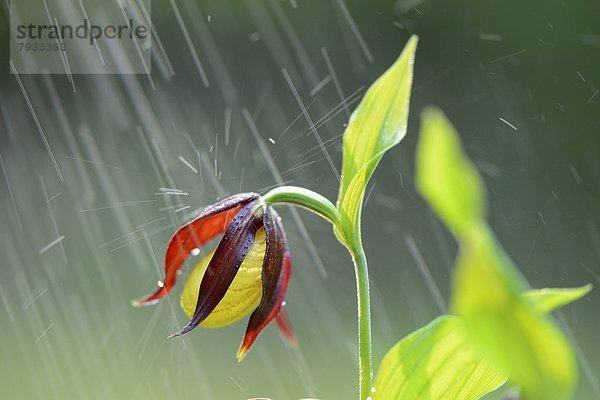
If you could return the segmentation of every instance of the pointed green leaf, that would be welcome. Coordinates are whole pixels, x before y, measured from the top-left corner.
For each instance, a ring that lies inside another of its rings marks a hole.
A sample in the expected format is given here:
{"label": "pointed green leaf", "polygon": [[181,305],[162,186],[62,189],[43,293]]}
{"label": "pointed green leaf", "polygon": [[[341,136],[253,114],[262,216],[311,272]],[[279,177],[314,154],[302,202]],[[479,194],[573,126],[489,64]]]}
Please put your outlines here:
{"label": "pointed green leaf", "polygon": [[436,213],[456,235],[461,244],[461,251],[457,263],[454,279],[452,310],[462,318],[469,339],[492,364],[507,373],[511,380],[518,384],[529,398],[536,400],[560,400],[569,398],[576,380],[577,370],[572,350],[564,336],[550,319],[544,317],[531,302],[522,298],[526,283],[497,243],[485,220],[485,197],[481,178],[462,150],[455,130],[440,111],[430,110],[423,114],[422,129],[417,158],[417,187]]}
{"label": "pointed green leaf", "polygon": [[434,109],[428,109],[423,112],[420,140],[417,151],[416,184],[419,191],[442,220],[455,234],[459,235],[468,227],[485,216],[485,196],[483,183],[479,175],[463,152],[457,134],[454,129],[446,120],[441,111]]}
{"label": "pointed green leaf", "polygon": [[536,309],[544,313],[546,313],[575,301],[581,298],[587,294],[592,290],[592,285],[589,284],[584,286],[576,288],[547,288],[527,291],[523,296],[526,300],[533,304]]}
{"label": "pointed green leaf", "polygon": [[445,316],[436,319],[426,326],[410,334],[394,346],[385,356],[375,377],[373,400],[392,400],[396,399],[409,400],[475,400],[501,386],[506,380],[505,375],[491,366],[472,348],[461,326],[459,317]]}
{"label": "pointed green leaf", "polygon": [[[385,356],[375,377],[373,400],[388,400],[392,399],[413,400],[474,400],[497,389],[507,380],[506,376],[487,362],[468,339],[465,331],[461,324],[462,318],[453,316],[444,316],[436,319],[426,326],[408,335],[395,345]],[[522,295],[541,312],[546,313],[580,298],[591,290],[591,284],[580,288],[531,290]]]}
{"label": "pointed green leaf", "polygon": [[417,44],[417,36],[412,36],[397,60],[369,89],[351,117],[343,138],[343,158],[342,179],[337,204],[341,217],[341,236],[348,245],[359,239],[360,221],[360,212],[366,186],[375,168],[385,152],[402,140],[405,134],[408,116],[410,92],[412,83],[414,56]]}
{"label": "pointed green leaf", "polygon": [[523,285],[509,259],[498,247],[490,231],[484,228],[470,232],[462,241],[462,251],[457,262],[453,289],[452,310],[458,315],[462,316],[468,336],[472,342],[490,362],[507,373],[512,381],[519,385],[529,398],[537,400],[569,399],[576,379],[576,363],[569,344],[564,336],[550,319],[544,317],[541,312],[535,309],[532,303],[524,300],[521,296]]}

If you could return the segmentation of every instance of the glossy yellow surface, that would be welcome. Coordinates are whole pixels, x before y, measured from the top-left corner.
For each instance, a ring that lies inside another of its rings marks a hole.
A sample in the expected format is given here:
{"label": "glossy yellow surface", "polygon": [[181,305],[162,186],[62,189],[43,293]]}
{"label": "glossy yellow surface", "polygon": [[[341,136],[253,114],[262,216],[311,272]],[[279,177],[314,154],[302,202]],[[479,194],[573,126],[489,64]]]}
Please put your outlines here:
{"label": "glossy yellow surface", "polygon": [[[264,229],[261,228],[256,234],[253,245],[242,263],[233,281],[224,297],[210,315],[199,325],[206,328],[217,328],[231,324],[239,320],[251,312],[259,305],[262,294],[262,267],[266,246]],[[192,317],[196,306],[201,282],[214,252],[214,250],[200,260],[191,273],[184,287],[181,297],[181,305],[188,318]]]}

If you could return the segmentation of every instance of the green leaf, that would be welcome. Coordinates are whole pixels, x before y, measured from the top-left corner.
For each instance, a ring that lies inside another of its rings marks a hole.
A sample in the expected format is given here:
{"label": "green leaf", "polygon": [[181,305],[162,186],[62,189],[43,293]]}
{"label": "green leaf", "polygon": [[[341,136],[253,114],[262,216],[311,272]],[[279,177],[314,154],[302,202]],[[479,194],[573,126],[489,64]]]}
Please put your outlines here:
{"label": "green leaf", "polygon": [[521,296],[523,286],[507,256],[498,247],[489,230],[483,228],[472,232],[462,240],[462,252],[457,263],[454,281],[452,309],[456,314],[462,316],[469,339],[490,362],[507,373],[512,381],[519,385],[527,396],[532,399],[555,400],[568,399],[576,381],[577,368],[573,354],[569,344],[564,336],[550,319],[543,317],[542,313],[534,308],[532,303],[524,300]]}
{"label": "green leaf", "polygon": [[455,234],[461,244],[461,252],[457,261],[453,286],[452,311],[461,317],[469,339],[483,356],[495,366],[505,372],[523,391],[530,399],[560,400],[569,398],[576,380],[577,368],[571,347],[564,336],[550,319],[544,317],[541,312],[535,309],[533,303],[522,298],[526,283],[496,241],[485,220],[485,199],[482,179],[461,148],[456,132],[440,111],[430,110],[423,114],[422,130],[417,157],[417,187],[433,209]]}
{"label": "green leaf", "polygon": [[426,109],[423,113],[420,139],[417,151],[416,184],[419,191],[442,220],[455,234],[459,235],[468,227],[485,217],[485,196],[483,183],[479,175],[464,153],[459,142],[458,135],[439,110],[435,109]]}
{"label": "green leaf", "polygon": [[[468,339],[460,318],[455,316],[444,316],[436,319],[426,326],[408,335],[395,345],[385,356],[375,377],[373,400],[389,400],[393,399],[414,400],[474,400],[497,389],[507,380],[506,376],[487,362]],[[564,289],[545,289],[528,291],[522,295],[539,311],[545,313],[579,299],[591,290],[591,284],[580,288]]]}
{"label": "green leaf", "polygon": [[581,298],[587,294],[592,290],[592,285],[590,284],[576,288],[547,288],[527,291],[523,296],[526,300],[533,304],[535,308],[541,312],[546,313],[570,303]]}
{"label": "green leaf", "polygon": [[397,60],[368,90],[358,107],[353,112],[344,135],[343,144],[343,158],[342,179],[337,203],[337,207],[341,215],[341,236],[347,244],[352,245],[360,240],[360,217],[365,188],[375,168],[385,152],[402,140],[405,135],[409,109],[409,101],[413,75],[414,56],[417,44],[417,36],[412,36]]}
{"label": "green leaf", "polygon": [[373,400],[474,400],[500,387],[506,380],[505,375],[482,359],[470,344],[460,324],[460,317],[444,316],[436,319],[428,325],[410,334],[394,346],[385,356],[378,371],[374,384]]}

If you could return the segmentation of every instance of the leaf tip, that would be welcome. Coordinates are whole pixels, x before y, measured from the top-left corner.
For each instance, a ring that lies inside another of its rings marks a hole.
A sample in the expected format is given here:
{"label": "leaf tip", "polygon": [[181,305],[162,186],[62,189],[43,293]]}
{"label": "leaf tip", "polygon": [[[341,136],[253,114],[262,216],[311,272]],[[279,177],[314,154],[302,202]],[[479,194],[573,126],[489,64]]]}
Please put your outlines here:
{"label": "leaf tip", "polygon": [[580,288],[582,292],[582,296],[584,296],[591,292],[593,290],[593,286],[595,286],[591,283],[588,283]]}
{"label": "leaf tip", "polygon": [[456,130],[440,109],[429,107],[422,112],[421,127],[416,159],[416,183],[417,189],[447,226],[457,234],[462,235],[468,227],[474,226],[474,224],[485,219],[485,191],[481,177],[476,168],[465,153]]}
{"label": "leaf tip", "polygon": [[402,52],[401,57],[405,54],[409,54],[411,59],[411,64],[413,63],[419,39],[418,36],[413,34],[409,39],[406,44]]}

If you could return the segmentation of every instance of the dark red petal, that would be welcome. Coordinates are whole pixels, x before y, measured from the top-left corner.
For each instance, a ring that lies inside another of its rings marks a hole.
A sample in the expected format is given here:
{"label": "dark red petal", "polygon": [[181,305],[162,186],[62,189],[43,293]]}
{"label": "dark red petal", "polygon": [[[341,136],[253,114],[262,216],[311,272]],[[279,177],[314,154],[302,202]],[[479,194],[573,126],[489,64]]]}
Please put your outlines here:
{"label": "dark red petal", "polygon": [[171,238],[165,255],[165,276],[163,285],[158,287],[155,291],[142,300],[134,302],[135,306],[152,304],[167,294],[175,284],[178,271],[183,263],[189,256],[192,250],[199,247],[216,236],[223,233],[234,217],[244,205],[259,197],[254,193],[245,193],[229,197],[205,208],[194,220],[180,228]]}
{"label": "dark red petal", "polygon": [[243,341],[238,351],[238,360],[242,360],[260,333],[269,322],[279,314],[289,283],[291,272],[291,262],[287,248],[286,239],[280,219],[273,210],[266,209],[264,215],[264,224],[266,235],[266,249],[262,275],[263,292],[261,303],[251,315]]}
{"label": "dark red petal", "polygon": [[198,299],[194,314],[188,324],[177,333],[171,336],[179,336],[192,330],[211,314],[225,295],[239,268],[253,244],[256,232],[263,226],[263,206],[254,201],[245,205],[238,213],[230,223],[209,264],[200,285]]}

